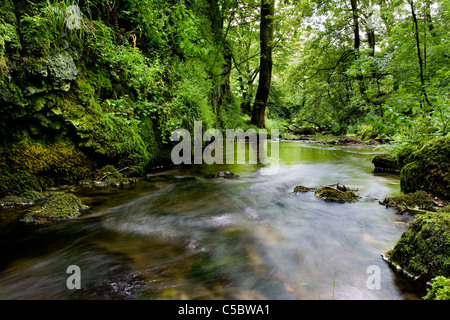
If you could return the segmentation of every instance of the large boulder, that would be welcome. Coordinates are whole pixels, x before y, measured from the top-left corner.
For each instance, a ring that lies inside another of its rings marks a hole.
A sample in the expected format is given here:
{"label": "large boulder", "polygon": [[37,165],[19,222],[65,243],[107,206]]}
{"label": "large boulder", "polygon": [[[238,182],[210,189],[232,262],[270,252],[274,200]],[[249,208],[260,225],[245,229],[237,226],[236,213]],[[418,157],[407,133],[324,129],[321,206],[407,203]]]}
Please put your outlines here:
{"label": "large boulder", "polygon": [[438,275],[450,278],[450,213],[441,210],[434,213],[428,213],[418,216],[407,230],[403,234],[392,250],[385,254],[385,258],[391,263],[412,275],[426,280]]}
{"label": "large boulder", "polygon": [[450,199],[450,170],[449,166],[450,160],[450,136],[433,138],[427,142],[419,149],[412,153],[407,162],[401,169],[400,180],[401,191],[405,193],[413,192],[417,190],[423,190],[443,199]]}

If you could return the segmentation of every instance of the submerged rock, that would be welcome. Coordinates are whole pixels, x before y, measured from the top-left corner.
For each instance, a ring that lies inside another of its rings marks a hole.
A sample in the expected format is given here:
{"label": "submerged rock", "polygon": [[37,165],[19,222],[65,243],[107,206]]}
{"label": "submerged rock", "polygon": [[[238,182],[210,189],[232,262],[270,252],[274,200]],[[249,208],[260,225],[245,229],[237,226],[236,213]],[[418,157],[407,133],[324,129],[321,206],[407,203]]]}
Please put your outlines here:
{"label": "submerged rock", "polygon": [[228,171],[219,171],[221,172],[207,174],[205,177],[206,178],[220,178],[231,179],[239,177],[239,175],[233,173]]}
{"label": "submerged rock", "polygon": [[340,186],[337,183],[336,188],[329,186],[325,186],[318,189],[315,193],[316,197],[326,201],[342,203],[351,202],[355,202],[359,196],[355,192],[344,186]]}
{"label": "submerged rock", "polygon": [[61,192],[56,192],[46,199],[44,203],[36,208],[32,209],[25,214],[23,221],[29,223],[31,222],[36,224],[48,222],[48,221],[66,219],[75,217],[79,215],[81,209],[85,209],[88,207],[83,205],[80,199],[73,194]]}

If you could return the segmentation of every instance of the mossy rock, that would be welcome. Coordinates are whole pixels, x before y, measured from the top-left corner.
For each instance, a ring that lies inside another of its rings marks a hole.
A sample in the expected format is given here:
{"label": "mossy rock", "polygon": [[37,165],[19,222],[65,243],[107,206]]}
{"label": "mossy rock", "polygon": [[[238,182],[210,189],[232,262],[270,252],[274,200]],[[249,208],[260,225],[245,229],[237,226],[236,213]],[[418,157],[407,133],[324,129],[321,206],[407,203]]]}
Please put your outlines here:
{"label": "mossy rock", "polygon": [[294,187],[294,193],[299,193],[297,192],[304,193],[314,190],[313,189],[302,185],[301,185]]}
{"label": "mossy rock", "polygon": [[422,298],[425,300],[450,300],[450,279],[442,276],[438,276],[434,278],[433,278],[431,282],[431,288],[428,289],[427,295]]}
{"label": "mossy rock", "polygon": [[400,171],[397,160],[397,157],[391,154],[386,153],[382,154],[376,154],[372,160],[372,164],[373,163],[375,168],[375,172],[388,172],[399,173]]}
{"label": "mossy rock", "polygon": [[39,143],[27,143],[7,148],[0,148],[0,178],[2,182],[0,189],[0,195],[9,195],[20,194],[29,189],[40,190],[50,187],[54,187],[61,184],[76,184],[78,181],[90,178],[93,170],[94,164],[83,152],[78,149],[70,142],[61,142],[45,146]]}
{"label": "mossy rock", "polygon": [[206,174],[205,178],[217,178],[232,179],[237,178],[240,176],[238,175],[228,171],[221,171],[219,172]]}
{"label": "mossy rock", "polygon": [[386,205],[397,208],[398,210],[402,211],[410,209],[414,209],[431,211],[435,211],[433,202],[430,196],[424,191],[416,191],[416,192],[394,197],[389,197],[385,198],[384,203]]}
{"label": "mossy rock", "polygon": [[316,190],[315,195],[316,197],[326,201],[340,203],[353,202],[357,201],[358,197],[358,195],[352,191],[343,191],[329,186],[325,186]]}
{"label": "mossy rock", "polygon": [[402,167],[400,175],[400,184],[402,192],[407,193],[413,192],[417,190],[424,190],[434,195],[443,199],[450,199],[450,147],[450,136],[433,138],[422,145],[423,146],[406,159],[407,163]]}
{"label": "mossy rock", "polygon": [[58,192],[53,194],[41,205],[27,212],[24,217],[22,221],[29,223],[34,223],[38,224],[47,222],[49,221],[67,219],[77,217],[80,213],[80,209],[86,209],[87,207],[83,205],[80,199],[73,194],[61,192]]}
{"label": "mossy rock", "polygon": [[127,173],[137,171],[133,168],[127,167],[120,170],[116,169],[113,165],[108,165],[97,171],[97,177],[94,183],[97,186],[120,186],[137,182],[139,178],[131,177],[127,177]]}
{"label": "mossy rock", "polygon": [[0,199],[0,207],[9,208],[19,206],[25,206],[34,204],[36,200],[42,199],[44,196],[40,192],[33,190],[26,190],[24,193],[19,196],[14,195],[10,195]]}
{"label": "mossy rock", "polygon": [[450,213],[427,213],[417,217],[409,228],[402,235],[392,250],[386,253],[387,260],[405,271],[415,276],[419,276],[425,280],[435,276],[441,276],[450,277]]}

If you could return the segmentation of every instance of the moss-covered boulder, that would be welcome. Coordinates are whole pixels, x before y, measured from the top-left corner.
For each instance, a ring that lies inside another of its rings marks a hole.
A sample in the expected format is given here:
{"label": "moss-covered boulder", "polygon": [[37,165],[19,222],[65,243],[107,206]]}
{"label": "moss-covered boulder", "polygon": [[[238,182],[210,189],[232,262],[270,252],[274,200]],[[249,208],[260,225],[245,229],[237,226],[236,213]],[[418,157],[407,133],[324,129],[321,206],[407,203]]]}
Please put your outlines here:
{"label": "moss-covered boulder", "polygon": [[403,234],[392,250],[386,253],[385,256],[389,262],[401,268],[408,273],[414,276],[420,277],[426,280],[436,276],[450,277],[450,213],[436,212],[438,213],[428,213],[418,216],[410,226]]}
{"label": "moss-covered boulder", "polygon": [[49,221],[67,219],[76,217],[80,214],[80,210],[88,207],[83,205],[80,199],[73,194],[61,192],[57,192],[48,197],[43,204],[37,207],[32,209],[26,213],[22,221],[29,223],[34,223],[38,224],[47,222]]}
{"label": "moss-covered boulder", "polygon": [[297,192],[303,193],[308,192],[313,190],[314,189],[301,185],[294,187],[294,193],[299,193]]}
{"label": "moss-covered boulder", "polygon": [[346,186],[342,186],[339,189],[339,184],[336,188],[329,186],[325,186],[320,188],[316,190],[315,195],[318,198],[327,201],[340,203],[353,202],[357,201],[359,196],[354,192],[349,190]]}
{"label": "moss-covered boulder", "polygon": [[431,282],[431,288],[428,289],[427,295],[422,298],[425,300],[450,300],[450,278],[447,278],[442,276],[438,276],[438,277],[433,278]]}
{"label": "moss-covered boulder", "polygon": [[[404,164],[401,170],[400,177],[400,184],[402,192],[407,193],[413,192],[419,190],[423,190],[443,199],[450,199],[450,136],[444,137],[437,137],[426,142],[419,148],[414,151],[408,156],[403,151],[400,163]],[[407,150],[414,150],[412,147]]]}
{"label": "moss-covered boulder", "polygon": [[372,164],[373,163],[375,168],[375,172],[384,172],[399,173],[400,171],[397,160],[397,157],[393,155],[388,153],[383,153],[385,154],[376,154],[372,160]]}

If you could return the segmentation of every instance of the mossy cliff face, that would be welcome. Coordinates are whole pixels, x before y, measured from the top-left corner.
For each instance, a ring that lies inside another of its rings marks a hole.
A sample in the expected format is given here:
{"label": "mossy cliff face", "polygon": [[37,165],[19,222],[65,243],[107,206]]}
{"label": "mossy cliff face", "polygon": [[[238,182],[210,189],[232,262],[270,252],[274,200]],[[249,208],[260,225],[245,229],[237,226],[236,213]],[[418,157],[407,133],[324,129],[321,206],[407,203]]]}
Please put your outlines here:
{"label": "mossy cliff face", "polygon": [[82,30],[69,30],[58,15],[65,10],[43,0],[34,2],[5,0],[0,3],[0,175],[2,181],[0,196],[18,194],[28,189],[40,190],[63,183],[68,184],[91,178],[94,171],[108,164],[121,168],[129,166],[141,172],[150,166],[165,164],[170,158],[169,146],[163,142],[161,131],[161,120],[155,112],[163,110],[149,102],[157,92],[163,92],[156,84],[158,74],[148,58],[136,48],[125,44],[117,45],[110,27],[100,22],[84,20]]}

